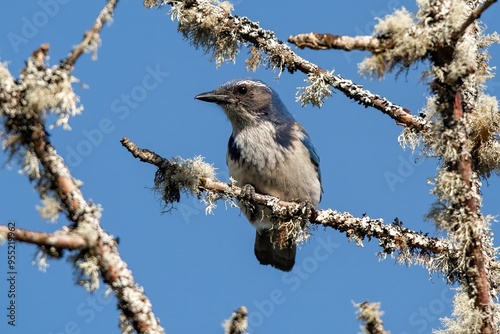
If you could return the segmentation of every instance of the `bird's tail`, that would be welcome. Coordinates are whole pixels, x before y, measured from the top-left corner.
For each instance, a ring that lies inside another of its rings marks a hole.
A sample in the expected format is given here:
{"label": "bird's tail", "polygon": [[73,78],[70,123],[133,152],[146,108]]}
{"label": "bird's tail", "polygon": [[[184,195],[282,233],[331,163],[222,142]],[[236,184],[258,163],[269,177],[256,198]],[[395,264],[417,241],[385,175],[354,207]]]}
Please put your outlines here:
{"label": "bird's tail", "polygon": [[269,230],[261,230],[256,232],[255,246],[254,247],[255,254],[261,265],[270,265],[278,269],[286,272],[291,271],[295,263],[296,251],[296,244],[290,239],[282,249],[279,245],[273,245],[271,238],[271,234]]}

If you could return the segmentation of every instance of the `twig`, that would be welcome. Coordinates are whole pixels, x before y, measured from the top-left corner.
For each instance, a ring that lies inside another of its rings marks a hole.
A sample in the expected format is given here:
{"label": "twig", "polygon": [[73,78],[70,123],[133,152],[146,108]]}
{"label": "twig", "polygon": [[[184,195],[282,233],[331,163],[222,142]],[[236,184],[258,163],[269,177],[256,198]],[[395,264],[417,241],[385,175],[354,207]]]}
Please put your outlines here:
{"label": "twig", "polygon": [[366,301],[356,305],[359,309],[357,318],[364,322],[362,328],[364,333],[369,334],[390,334],[384,328],[383,321],[382,323],[381,317],[383,314],[383,312],[379,310],[380,306],[380,303],[370,303]]}
{"label": "twig", "polygon": [[465,32],[467,28],[485,12],[490,6],[494,4],[497,0],[487,0],[482,3],[482,4],[472,11],[465,21],[462,24],[459,29],[452,33],[452,37],[451,35],[452,40],[456,40],[462,36]]}
{"label": "twig", "polygon": [[101,11],[94,24],[89,30],[85,32],[83,40],[76,46],[73,49],[67,57],[61,61],[61,67],[69,66],[73,66],[79,57],[90,47],[97,47],[100,39],[99,35],[105,23],[112,18],[114,10],[119,0],[108,0],[105,6]]}
{"label": "twig", "polygon": [[42,44],[40,48],[34,51],[31,56],[37,66],[42,66],[49,51],[50,47],[51,46],[47,43],[43,44]]}
{"label": "twig", "polygon": [[306,34],[299,34],[295,36],[291,36],[288,38],[288,42],[292,43],[301,49],[308,48],[316,50],[339,49],[349,51],[356,50],[376,52],[380,47],[380,41],[376,37],[370,36],[358,36],[354,37],[348,36],[342,36],[325,33],[318,33],[313,32]]}
{"label": "twig", "polygon": [[32,231],[19,228],[10,229],[8,226],[0,225],[0,235],[5,239],[10,239],[14,240],[38,245],[39,246],[53,247],[61,249],[66,249],[70,250],[83,249],[88,247],[87,241],[80,235],[63,232],[49,233]]}

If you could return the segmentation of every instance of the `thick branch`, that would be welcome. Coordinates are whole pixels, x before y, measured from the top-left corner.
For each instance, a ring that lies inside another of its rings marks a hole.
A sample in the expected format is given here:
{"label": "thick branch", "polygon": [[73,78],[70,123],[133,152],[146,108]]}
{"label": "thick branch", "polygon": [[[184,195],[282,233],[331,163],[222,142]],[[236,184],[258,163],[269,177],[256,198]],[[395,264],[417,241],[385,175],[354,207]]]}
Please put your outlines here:
{"label": "thick branch", "polygon": [[4,225],[0,225],[0,234],[4,240],[5,239],[14,240],[39,245],[37,246],[54,247],[60,249],[67,249],[71,250],[82,249],[89,247],[87,241],[80,235],[63,232],[50,233],[38,232],[17,228],[10,228]]}
{"label": "thick branch", "polygon": [[354,37],[348,36],[342,36],[325,33],[326,34],[312,32],[307,34],[300,34],[295,36],[291,36],[288,38],[288,42],[292,43],[301,49],[308,48],[317,50],[338,49],[348,51],[356,50],[376,52],[380,47],[380,41],[376,38],[372,36],[358,36]]}
{"label": "thick branch", "polygon": [[141,288],[134,281],[131,271],[127,268],[127,264],[120,257],[116,243],[113,238],[101,228],[99,214],[95,207],[86,202],[83,195],[71,175],[63,160],[52,146],[42,123],[34,123],[30,129],[33,129],[31,142],[40,161],[46,173],[51,176],[53,188],[68,212],[68,217],[77,223],[74,233],[80,233],[89,243],[95,253],[103,279],[113,290],[118,300],[118,305],[124,314],[139,333],[164,333],[163,329],[159,324],[151,308],[151,303]]}
{"label": "thick branch", "polygon": [[[489,270],[486,263],[484,252],[484,246],[482,237],[475,228],[470,228],[468,238],[468,246],[466,250],[466,256],[471,260],[471,265],[466,274],[473,284],[475,290],[473,296],[476,308],[482,311],[486,315],[482,324],[481,333],[493,333],[495,326],[493,315],[494,310],[491,309],[492,300]],[[478,199],[477,189],[473,188],[474,181],[472,180],[473,172],[471,157],[470,153],[464,144],[458,162],[457,171],[460,175],[466,192],[469,196],[465,201],[465,206],[472,221],[466,223],[481,224],[481,214],[479,210],[480,206]],[[458,125],[462,125],[464,114],[461,95],[458,90],[455,94],[453,108],[453,117]],[[465,125],[458,130],[466,131]]]}

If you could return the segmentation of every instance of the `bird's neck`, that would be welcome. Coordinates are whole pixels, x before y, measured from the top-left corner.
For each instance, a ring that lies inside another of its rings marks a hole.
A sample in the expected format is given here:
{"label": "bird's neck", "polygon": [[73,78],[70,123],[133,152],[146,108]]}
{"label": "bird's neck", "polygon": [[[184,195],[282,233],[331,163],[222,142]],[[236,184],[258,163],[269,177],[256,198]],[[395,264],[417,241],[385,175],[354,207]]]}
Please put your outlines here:
{"label": "bird's neck", "polygon": [[233,125],[233,132],[232,134],[238,144],[245,145],[263,144],[274,140],[276,133],[276,129],[271,122],[260,122],[251,125],[247,125],[240,127]]}

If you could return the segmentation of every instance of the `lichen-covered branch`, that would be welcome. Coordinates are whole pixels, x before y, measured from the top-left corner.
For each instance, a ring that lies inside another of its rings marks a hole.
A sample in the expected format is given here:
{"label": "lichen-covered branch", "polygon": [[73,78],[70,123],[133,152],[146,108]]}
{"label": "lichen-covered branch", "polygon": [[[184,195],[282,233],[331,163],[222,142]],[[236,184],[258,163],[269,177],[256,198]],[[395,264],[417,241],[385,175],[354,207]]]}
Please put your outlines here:
{"label": "lichen-covered branch", "polygon": [[382,323],[381,317],[384,313],[378,309],[380,308],[380,303],[370,303],[366,301],[364,303],[354,305],[358,307],[358,313],[357,318],[364,323],[361,327],[363,333],[368,334],[390,334],[384,328],[383,321]]}
{"label": "lichen-covered branch", "polygon": [[69,231],[61,231],[53,233],[48,233],[32,231],[15,227],[14,229],[4,225],[0,225],[0,240],[13,240],[37,245],[45,247],[53,247],[59,249],[66,249],[71,250],[84,249],[88,247],[87,241],[80,235],[68,232]]}
{"label": "lichen-covered branch", "polygon": [[380,40],[373,36],[354,36],[356,37],[335,35],[326,33],[319,33],[311,32],[311,33],[295,35],[288,38],[288,42],[295,44],[298,47],[302,49],[307,48],[318,50],[336,49],[348,51],[355,50],[377,52],[381,46]]}
{"label": "lichen-covered branch", "polygon": [[[457,271],[463,273],[457,278],[468,299],[461,307],[469,309],[469,316],[458,320],[464,332],[485,333],[498,333],[498,306],[494,301],[497,297],[500,280],[499,268],[496,264],[497,251],[493,245],[492,234],[489,222],[491,218],[481,214],[481,176],[488,176],[499,169],[495,159],[498,153],[493,143],[497,141],[496,133],[500,130],[499,122],[491,118],[488,109],[498,110],[498,102],[484,93],[484,82],[489,75],[488,56],[481,48],[489,46],[493,40],[485,37],[479,24],[474,21],[491,3],[475,1],[442,1],[433,3],[422,4],[417,15],[418,21],[413,31],[420,29],[425,35],[426,50],[421,55],[432,62],[430,87],[434,95],[430,99],[426,108],[431,130],[423,137],[425,144],[433,154],[441,159],[442,164],[436,177],[433,192],[438,198],[429,215],[439,227],[447,232],[451,243],[456,246],[458,263]],[[401,59],[401,64],[413,62],[409,54],[406,59]],[[403,37],[399,42],[406,43]]]}
{"label": "lichen-covered branch", "polygon": [[239,49],[239,43],[251,43],[259,52],[252,51],[253,57],[246,62],[254,69],[261,64],[261,52],[267,55],[268,65],[281,71],[286,69],[290,72],[300,71],[307,75],[308,86],[304,88],[299,98],[303,105],[309,103],[317,106],[321,106],[325,97],[331,96],[331,87],[341,92],[351,99],[366,107],[372,107],[388,115],[399,124],[413,129],[418,132],[425,130],[426,122],[423,118],[410,114],[409,110],[395,104],[383,97],[367,90],[361,86],[321,68],[296,54],[289,46],[277,39],[273,32],[262,28],[258,24],[245,17],[238,17],[231,14],[231,5],[226,2],[216,2],[220,5],[215,5],[213,1],[205,0],[187,0],[183,1],[145,1],[146,6],[151,7],[155,5],[159,6],[165,3],[172,6],[171,16],[179,21],[179,30],[194,46],[199,47],[212,54],[212,58],[219,64],[225,61],[234,59]]}
{"label": "lichen-covered branch", "polygon": [[[68,119],[82,109],[77,106],[78,99],[72,89],[71,83],[74,81],[70,74],[74,63],[86,48],[96,41],[101,27],[111,16],[116,1],[109,0],[102,11],[93,28],[67,58],[59,64],[50,68],[44,64],[49,49],[48,45],[44,45],[29,58],[18,79],[14,79],[4,64],[0,64],[0,114],[4,121],[3,126],[4,144],[11,157],[18,157],[22,163],[23,171],[35,185],[43,200],[51,198],[59,202],[58,210],[62,210],[73,224],[68,230],[68,236],[34,234],[19,230],[19,238],[38,243],[47,242],[66,243],[68,249],[78,241],[82,246],[86,245],[75,258],[75,268],[82,279],[80,283],[90,290],[96,289],[99,285],[99,274],[112,290],[118,301],[118,306],[121,311],[121,326],[123,330],[135,329],[139,333],[165,333],[152,310],[152,305],[141,287],[137,285],[126,263],[120,257],[115,239],[100,227],[101,210],[99,206],[85,200],[80,188],[80,182],[74,179],[65,163],[52,144],[45,126],[45,116],[47,112],[54,112],[59,115],[62,124],[67,125]],[[70,243],[69,235],[74,236]]]}
{"label": "lichen-covered branch", "polygon": [[[259,204],[271,208],[276,219],[280,221],[289,220],[293,217],[304,219],[313,224],[329,227],[344,233],[350,239],[361,245],[364,239],[377,238],[382,249],[381,255],[398,253],[397,257],[400,262],[409,263],[413,261],[423,264],[429,263],[428,268],[432,270],[439,270],[438,263],[442,262],[443,257],[453,258],[453,249],[445,240],[430,237],[403,227],[398,219],[392,224],[385,224],[382,219],[373,219],[367,216],[355,217],[348,213],[344,213],[333,210],[307,210],[299,203],[283,201],[271,196],[255,193],[254,202],[248,205]],[[211,210],[213,207],[213,202],[220,199],[235,199],[243,201],[247,200],[246,196],[241,187],[216,180],[212,166],[202,162],[194,166],[192,160],[181,160],[170,161],[149,150],[140,148],[128,138],[122,138],[121,143],[135,157],[139,158],[144,162],[155,165],[159,168],[156,174],[156,180],[161,173],[161,190],[164,201],[169,204],[180,200],[180,192],[184,191],[199,196],[206,191],[205,198]]]}
{"label": "lichen-covered branch", "polygon": [[[373,43],[376,47],[366,49],[373,54],[360,64],[361,71],[366,74],[374,74],[379,77],[395,68],[406,70],[416,62],[427,59],[433,65],[426,75],[434,77],[429,86],[435,95],[431,97],[426,109],[429,131],[424,131],[422,138],[428,153],[441,159],[443,164],[435,180],[436,185],[433,193],[439,197],[429,214],[439,227],[448,232],[451,244],[457,247],[457,259],[454,277],[449,280],[460,280],[475,308],[473,314],[462,327],[471,332],[494,333],[498,331],[498,323],[495,319],[496,304],[492,300],[497,296],[500,277],[496,263],[496,250],[493,246],[488,217],[483,217],[481,210],[480,176],[487,177],[500,171],[498,137],[500,122],[497,100],[484,94],[484,81],[492,75],[488,63],[488,54],[482,50],[498,40],[498,35],[484,36],[481,26],[475,22],[495,1],[445,1],[419,2],[418,12],[414,16],[403,8],[381,19],[375,27],[373,38],[379,39],[379,44]],[[344,43],[352,43],[348,47],[336,45],[341,40],[337,37],[318,34],[292,36],[292,41],[316,48],[324,48],[329,45],[346,49],[353,48],[353,40],[346,38]],[[413,137],[414,133],[405,130],[401,139],[415,149],[419,141]]]}

